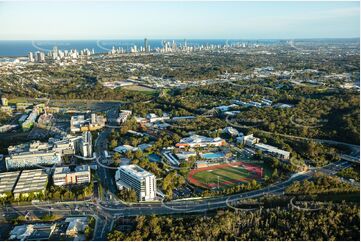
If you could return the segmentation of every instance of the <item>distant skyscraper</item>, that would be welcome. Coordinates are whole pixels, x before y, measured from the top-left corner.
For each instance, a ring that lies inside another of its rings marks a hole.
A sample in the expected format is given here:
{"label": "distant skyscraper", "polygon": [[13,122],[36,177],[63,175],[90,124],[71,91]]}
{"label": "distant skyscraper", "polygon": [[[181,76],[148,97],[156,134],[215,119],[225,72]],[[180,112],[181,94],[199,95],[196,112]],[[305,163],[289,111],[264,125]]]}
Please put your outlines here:
{"label": "distant skyscraper", "polygon": [[148,47],[148,42],[146,37],[144,40],[144,52],[149,52]]}
{"label": "distant skyscraper", "polygon": [[34,54],[36,54],[35,57],[37,62],[45,62],[45,54],[43,52],[39,52],[39,51]]}
{"label": "distant skyscraper", "polygon": [[28,56],[29,62],[34,62],[34,57],[32,52],[29,52]]}
{"label": "distant skyscraper", "polygon": [[42,52],[40,54],[40,62],[45,62],[45,54],[46,53]]}

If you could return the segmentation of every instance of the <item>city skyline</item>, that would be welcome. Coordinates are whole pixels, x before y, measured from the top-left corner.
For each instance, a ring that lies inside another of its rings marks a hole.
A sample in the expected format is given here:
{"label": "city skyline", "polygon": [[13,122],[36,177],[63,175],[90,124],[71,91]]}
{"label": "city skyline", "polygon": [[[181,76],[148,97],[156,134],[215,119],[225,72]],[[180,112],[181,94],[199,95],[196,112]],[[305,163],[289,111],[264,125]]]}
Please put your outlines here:
{"label": "city skyline", "polygon": [[4,26],[0,34],[0,40],[60,40],[113,39],[141,39],[145,37],[149,39],[165,39],[169,38],[180,39],[281,39],[306,38],[353,38],[359,36],[359,2],[233,2],[171,2],[167,1],[157,2],[148,1],[142,2],[97,2],[91,1],[84,5],[84,1],[76,2],[14,2],[0,2],[0,20]]}

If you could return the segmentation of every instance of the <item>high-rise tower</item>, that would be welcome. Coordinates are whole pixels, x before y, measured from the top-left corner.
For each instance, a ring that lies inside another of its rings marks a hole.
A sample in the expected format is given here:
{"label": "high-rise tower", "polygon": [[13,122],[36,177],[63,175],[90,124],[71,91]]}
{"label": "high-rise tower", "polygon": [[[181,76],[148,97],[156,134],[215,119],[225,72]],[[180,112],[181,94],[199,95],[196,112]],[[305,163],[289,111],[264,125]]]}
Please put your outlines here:
{"label": "high-rise tower", "polygon": [[144,40],[144,52],[149,52],[148,46],[148,42],[146,37]]}

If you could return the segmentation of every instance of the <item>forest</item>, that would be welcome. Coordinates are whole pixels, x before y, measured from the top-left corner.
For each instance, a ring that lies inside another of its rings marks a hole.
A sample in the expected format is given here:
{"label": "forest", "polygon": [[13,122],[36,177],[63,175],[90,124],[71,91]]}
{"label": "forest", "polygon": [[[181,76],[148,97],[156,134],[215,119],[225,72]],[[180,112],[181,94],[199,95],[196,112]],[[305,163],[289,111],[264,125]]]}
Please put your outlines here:
{"label": "forest", "polygon": [[212,241],[237,240],[275,240],[279,241],[286,240],[348,240],[360,241],[360,223],[359,204],[353,204],[341,203],[339,204],[329,204],[325,209],[317,211],[311,212],[293,209],[277,208],[262,209],[251,212],[223,210],[219,210],[216,214],[200,216],[198,215],[162,216],[140,216],[135,219],[135,223],[131,231],[121,231],[116,229],[107,235],[108,240],[172,240],[176,241],[183,240],[189,240],[193,241],[202,240]]}

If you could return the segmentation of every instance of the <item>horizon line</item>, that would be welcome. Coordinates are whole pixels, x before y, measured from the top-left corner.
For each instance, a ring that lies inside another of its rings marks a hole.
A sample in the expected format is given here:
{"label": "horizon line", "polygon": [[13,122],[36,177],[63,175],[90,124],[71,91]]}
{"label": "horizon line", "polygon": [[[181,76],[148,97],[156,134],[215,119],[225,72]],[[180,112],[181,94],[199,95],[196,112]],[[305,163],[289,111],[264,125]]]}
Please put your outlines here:
{"label": "horizon line", "polygon": [[0,39],[0,41],[55,41],[53,40],[62,41],[95,41],[116,40],[144,40],[145,38],[149,40],[166,40],[170,39],[175,40],[311,40],[332,39],[360,39],[360,35],[356,37],[308,37],[286,38],[151,38],[147,37],[141,38],[103,38],[105,39],[92,38],[86,39],[88,38],[76,39],[78,38],[70,39],[72,38],[58,39]]}

